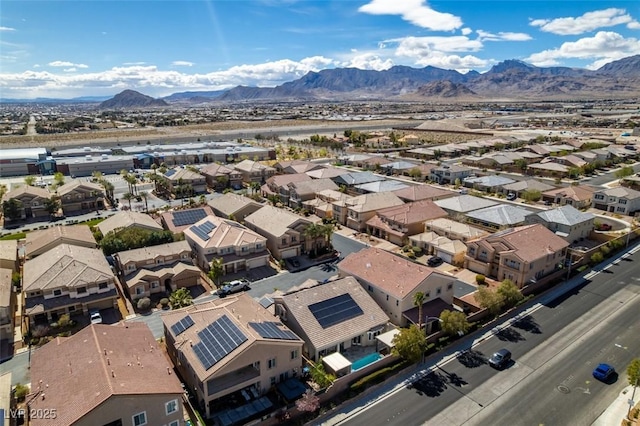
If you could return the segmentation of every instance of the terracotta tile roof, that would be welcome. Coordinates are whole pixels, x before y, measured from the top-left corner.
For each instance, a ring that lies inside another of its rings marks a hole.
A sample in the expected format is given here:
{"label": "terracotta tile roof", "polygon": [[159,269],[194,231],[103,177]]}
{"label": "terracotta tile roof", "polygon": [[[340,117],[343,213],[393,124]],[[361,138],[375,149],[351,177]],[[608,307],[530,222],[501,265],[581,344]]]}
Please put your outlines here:
{"label": "terracotta tile roof", "polygon": [[204,165],[200,170],[203,175],[215,176],[232,174],[236,171],[224,165],[219,164],[215,163]]}
{"label": "terracotta tile roof", "polygon": [[208,201],[208,205],[214,209],[228,216],[236,213],[240,210],[248,206],[254,206],[257,208],[261,207],[261,204],[247,197],[232,193],[228,193],[218,197],[216,197]]}
{"label": "terracotta tile roof", "polygon": [[37,197],[45,199],[49,199],[52,195],[47,189],[32,186],[24,185],[10,191],[5,194],[2,199],[3,201],[8,200],[12,198],[20,198],[24,196],[31,197]]}
{"label": "terracotta tile roof", "polygon": [[[194,305],[160,315],[165,328],[165,333],[171,333],[176,349],[182,353],[198,378],[203,381],[225,368],[231,362],[240,354],[245,352],[257,342],[262,344],[259,350],[268,351],[268,346],[262,346],[266,343],[274,344],[272,340],[261,337],[248,323],[253,322],[278,322],[278,319],[271,314],[249,295],[245,293],[239,294]],[[209,325],[225,315],[248,339],[208,369],[203,367],[192,347],[201,341],[197,333]],[[177,336],[174,337],[170,327],[189,315],[195,324]],[[301,338],[296,340],[279,340],[275,345],[290,344],[300,348],[302,344]],[[285,326],[281,328],[288,330]]]}
{"label": "terracotta tile roof", "polygon": [[[173,211],[168,211],[161,214],[161,222],[166,228],[174,233],[179,233],[185,231],[183,230],[190,226],[195,222],[177,226],[174,223],[174,218],[176,214],[180,215],[184,215],[184,213],[178,213],[180,212],[197,211],[195,212],[205,215],[203,216],[214,215],[214,212],[210,205],[206,205],[195,208],[189,209],[185,209]],[[193,216],[196,218],[199,216],[195,215]],[[183,222],[177,222],[180,223],[185,223]]]}
{"label": "terracotta tile roof", "polygon": [[62,244],[33,259],[24,263],[23,291],[34,290],[81,287],[91,283],[116,280],[113,273],[101,250],[66,244]]}
{"label": "terracotta tile roof", "polygon": [[82,181],[78,179],[74,179],[66,183],[58,188],[57,191],[58,195],[62,196],[79,188],[89,191],[95,191],[99,194],[104,194],[104,188],[100,185],[90,182]]}
{"label": "terracotta tile roof", "polygon": [[291,190],[295,190],[296,194],[300,195],[315,194],[322,191],[329,190],[338,190],[339,187],[332,180],[328,178],[324,178],[322,179],[313,179],[309,181],[298,182],[290,184],[289,187]]}
{"label": "terracotta tile roof", "polygon": [[581,185],[573,186],[572,186],[555,189],[544,192],[543,195],[548,196],[559,196],[565,198],[569,198],[576,201],[583,201],[590,200],[595,192],[595,188],[585,185]]}
{"label": "terracotta tile roof", "polygon": [[354,197],[346,202],[346,205],[352,210],[356,212],[365,212],[374,211],[390,207],[404,204],[404,202],[392,192],[381,192],[375,193],[366,194]]}
{"label": "terracotta tile roof", "polygon": [[313,179],[305,173],[295,173],[297,174],[292,174],[276,175],[271,177],[266,180],[266,185],[271,186],[279,187],[286,186],[292,182],[298,182],[309,181]]}
{"label": "terracotta tile roof", "polygon": [[342,275],[352,275],[358,279],[363,280],[379,288],[383,291],[399,299],[403,299],[432,274],[444,274],[424,265],[416,263],[383,250],[371,247],[348,255],[343,261],[337,265]]}
{"label": "terracotta tile roof", "polygon": [[307,223],[312,223],[311,217],[303,217],[282,209],[269,205],[265,205],[259,210],[246,217],[245,222],[250,224],[263,231],[277,237],[284,235],[288,230],[295,226],[298,222]]}
{"label": "terracotta tile roof", "polygon": [[457,195],[457,193],[428,185],[411,185],[409,187],[394,191],[394,194],[406,201],[418,201],[426,199],[443,198],[451,197]]}
{"label": "terracotta tile roof", "polygon": [[[56,339],[33,351],[30,371],[32,383],[29,408],[34,409],[57,408],[55,424],[64,425],[73,424],[95,408],[113,396],[122,395],[138,395],[141,399],[146,395],[172,394],[179,398],[183,392],[180,382],[146,324],[129,322],[113,326],[107,325],[90,325],[71,337]],[[50,425],[52,420],[32,419],[31,425]]]}
{"label": "terracotta tile roof", "polygon": [[162,226],[158,223],[150,216],[144,213],[131,211],[121,211],[105,220],[97,225],[97,226],[105,237],[109,232],[131,227],[138,227],[155,231],[161,231],[163,230]]}
{"label": "terracotta tile roof", "polygon": [[440,218],[447,216],[447,212],[430,200],[423,200],[383,209],[377,211],[377,215],[384,219],[398,223],[405,224],[412,224],[422,222],[433,219]]}
{"label": "terracotta tile roof", "polygon": [[[266,242],[265,238],[256,232],[237,222],[215,216],[208,216],[195,224],[184,230],[185,237],[199,246],[204,248],[211,247],[234,247],[241,246],[257,242]],[[193,229],[207,222],[211,223],[216,226],[212,231],[207,234],[209,238],[205,242]]]}
{"label": "terracotta tile roof", "polygon": [[[274,300],[277,304],[280,298],[286,307],[288,315],[294,318],[306,335],[306,339],[318,350],[350,339],[354,337],[365,333],[373,328],[385,325],[390,320],[384,312],[353,277],[346,277],[341,279],[294,292],[290,292],[282,296],[274,296]],[[309,308],[312,304],[334,298],[348,293],[353,300],[361,309],[363,313],[357,316],[325,328],[322,327]]]}
{"label": "terracotta tile roof", "polygon": [[118,252],[116,254],[122,265],[123,265],[129,262],[141,262],[147,260],[152,260],[159,256],[173,256],[185,252],[191,253],[191,248],[186,240],[183,240],[175,242],[146,247]]}
{"label": "terracotta tile roof", "polygon": [[557,252],[569,246],[569,243],[541,224],[533,224],[505,230],[484,238],[484,241],[498,250],[498,252],[511,251],[518,257],[524,261],[532,262],[538,259],[545,258],[548,254]]}
{"label": "terracotta tile roof", "polygon": [[51,248],[63,243],[93,248],[97,248],[97,243],[89,226],[82,224],[71,226],[56,226],[43,230],[35,231],[27,234],[25,247],[27,257],[31,257],[42,253],[43,249],[47,248]]}

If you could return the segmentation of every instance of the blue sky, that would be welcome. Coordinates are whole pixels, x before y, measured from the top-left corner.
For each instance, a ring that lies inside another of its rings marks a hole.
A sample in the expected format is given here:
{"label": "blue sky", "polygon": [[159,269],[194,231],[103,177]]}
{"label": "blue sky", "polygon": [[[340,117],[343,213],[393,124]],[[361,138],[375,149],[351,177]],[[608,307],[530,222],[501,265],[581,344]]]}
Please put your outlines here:
{"label": "blue sky", "polygon": [[96,95],[113,95],[125,89],[133,89],[152,96],[165,96],[176,92],[226,89],[237,85],[274,86],[300,77],[310,71],[339,67],[383,70],[395,65],[422,67],[429,65],[466,72],[473,69],[482,72],[505,59],[518,59],[540,66],[568,66],[595,69],[611,61],[640,53],[640,1],[449,0],[445,1],[401,0],[348,0],[322,1],[270,0],[96,1],[92,0],[60,1],[2,0],[0,11],[0,98],[70,97]]}

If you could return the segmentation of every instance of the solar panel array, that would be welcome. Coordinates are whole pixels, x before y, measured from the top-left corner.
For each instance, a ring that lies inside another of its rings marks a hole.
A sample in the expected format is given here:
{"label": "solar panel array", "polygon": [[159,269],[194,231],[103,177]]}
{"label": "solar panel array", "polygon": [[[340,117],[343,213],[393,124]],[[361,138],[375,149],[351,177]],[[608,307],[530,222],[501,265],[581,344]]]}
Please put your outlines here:
{"label": "solar panel array", "polygon": [[270,339],[289,340],[298,340],[298,337],[292,331],[288,330],[281,330],[275,322],[266,322],[260,323],[250,322],[249,324],[261,337]]}
{"label": "solar panel array", "polygon": [[168,170],[165,174],[166,177],[169,177],[176,173],[176,170],[172,169]]}
{"label": "solar panel array", "polygon": [[244,228],[243,226],[236,222],[229,220],[225,220],[225,222],[229,225],[233,227],[240,228]]}
{"label": "solar panel array", "polygon": [[203,209],[193,209],[191,210],[186,210],[174,212],[172,221],[174,226],[178,227],[193,224],[203,219],[207,216],[207,212]]}
{"label": "solar panel array", "polygon": [[209,238],[209,233],[215,229],[216,225],[209,221],[207,221],[197,226],[193,226],[190,228],[194,234],[204,241],[208,241],[210,237]]}
{"label": "solar panel array", "polygon": [[194,325],[194,321],[193,320],[188,314],[187,316],[183,318],[179,321],[173,325],[171,326],[171,330],[175,336],[179,335],[183,332],[190,327]]}
{"label": "solar panel array", "polygon": [[198,333],[200,342],[193,346],[193,350],[206,371],[238,347],[248,339],[238,327],[225,315],[223,316]]}
{"label": "solar panel array", "polygon": [[310,310],[322,328],[327,328],[333,325],[338,324],[363,314],[363,311],[353,299],[350,294],[346,293],[308,306]]}

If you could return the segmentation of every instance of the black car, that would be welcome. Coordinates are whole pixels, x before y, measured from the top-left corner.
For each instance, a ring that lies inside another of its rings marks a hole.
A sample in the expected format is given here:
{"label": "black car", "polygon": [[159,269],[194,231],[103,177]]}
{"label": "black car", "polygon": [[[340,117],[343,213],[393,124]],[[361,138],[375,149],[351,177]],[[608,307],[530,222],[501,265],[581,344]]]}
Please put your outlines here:
{"label": "black car", "polygon": [[442,264],[443,263],[443,259],[439,257],[435,256],[433,257],[431,257],[427,262],[428,266],[432,267],[436,267]]}
{"label": "black car", "polygon": [[511,352],[503,348],[493,354],[489,361],[490,366],[499,369],[503,369],[508,365],[511,360]]}

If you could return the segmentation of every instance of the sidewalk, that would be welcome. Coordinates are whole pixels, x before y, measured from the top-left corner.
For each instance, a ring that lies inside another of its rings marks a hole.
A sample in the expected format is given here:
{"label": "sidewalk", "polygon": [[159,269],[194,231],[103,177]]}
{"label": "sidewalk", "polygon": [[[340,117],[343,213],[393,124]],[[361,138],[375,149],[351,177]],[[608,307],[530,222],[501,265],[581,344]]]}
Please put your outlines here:
{"label": "sidewalk", "polygon": [[[629,410],[629,401],[633,393],[633,386],[627,386],[601,415],[591,426],[619,426],[626,417]],[[637,389],[636,392],[636,406],[638,406],[638,402],[637,400],[640,393]],[[640,423],[636,421],[636,425]]]}

